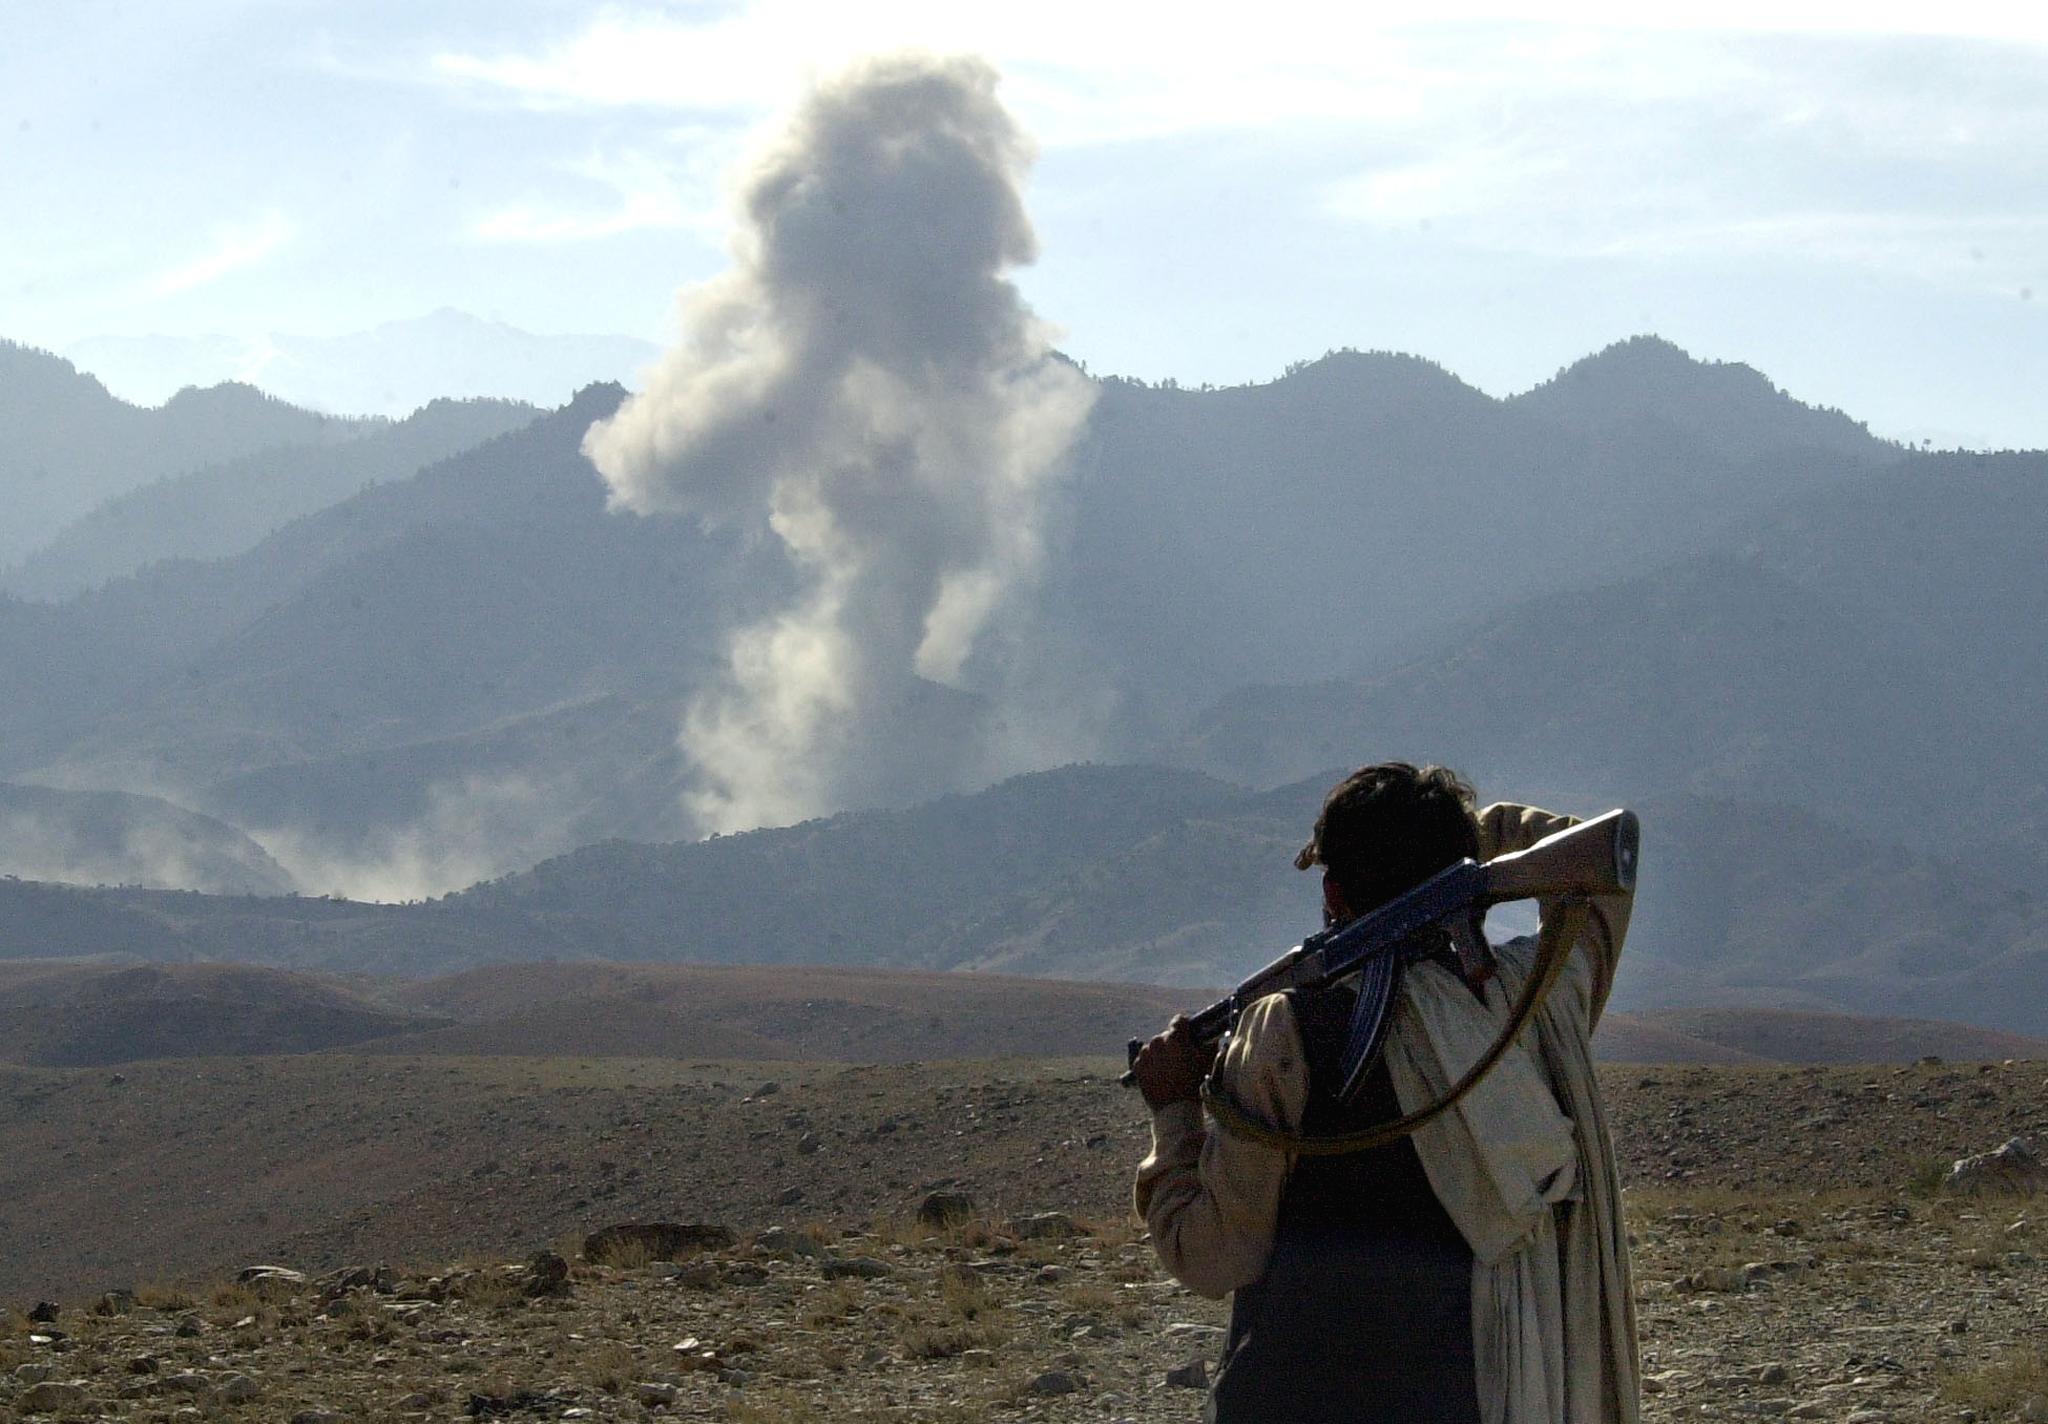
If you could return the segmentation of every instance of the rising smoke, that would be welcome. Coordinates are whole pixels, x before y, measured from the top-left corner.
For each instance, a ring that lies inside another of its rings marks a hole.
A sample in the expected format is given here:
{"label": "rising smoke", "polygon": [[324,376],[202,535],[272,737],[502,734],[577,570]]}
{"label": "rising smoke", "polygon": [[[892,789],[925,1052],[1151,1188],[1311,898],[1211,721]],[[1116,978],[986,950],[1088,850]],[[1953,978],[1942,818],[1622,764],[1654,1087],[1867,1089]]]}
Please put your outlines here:
{"label": "rising smoke", "polygon": [[1035,256],[1020,191],[1029,145],[995,97],[996,72],[977,60],[902,56],[868,62],[815,91],[743,183],[733,267],[683,298],[684,337],[616,416],[591,428],[583,446],[621,509],[688,513],[709,526],[736,526],[781,551],[798,593],[771,616],[731,628],[724,679],[689,707],[681,740],[698,778],[690,807],[706,831],[788,822],[865,800],[937,789],[1003,770],[1020,736],[1004,705],[1020,666],[992,633],[1030,584],[1040,562],[1048,495],[1094,398],[1092,384],[1059,357],[1005,273]]}

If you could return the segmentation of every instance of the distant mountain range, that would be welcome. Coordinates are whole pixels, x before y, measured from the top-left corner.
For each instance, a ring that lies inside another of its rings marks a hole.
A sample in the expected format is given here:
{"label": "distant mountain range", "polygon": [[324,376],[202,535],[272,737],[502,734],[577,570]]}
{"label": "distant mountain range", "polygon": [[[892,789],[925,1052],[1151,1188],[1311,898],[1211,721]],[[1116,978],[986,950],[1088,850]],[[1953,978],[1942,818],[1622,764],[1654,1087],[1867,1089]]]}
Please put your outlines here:
{"label": "distant mountain range", "polygon": [[[612,514],[578,443],[624,394],[602,385],[526,425],[512,407],[444,407],[403,425],[279,417],[312,453],[267,477],[251,451],[206,459],[317,503],[360,467],[384,474],[237,550],[134,566],[133,531],[206,527],[233,479],[184,473],[76,525],[63,546],[74,583],[123,561],[134,570],[56,603],[0,599],[0,778],[49,787],[146,791],[251,835],[302,890],[446,899],[414,907],[0,886],[0,955],[114,952],[382,972],[442,972],[510,956],[848,964],[1217,984],[1310,924],[1313,888],[1284,865],[1336,770],[1384,755],[1450,760],[1498,795],[1582,811],[1636,804],[1652,825],[1650,875],[1622,1003],[1852,1010],[2048,1031],[2048,928],[2033,887],[2048,862],[2048,652],[2031,632],[2048,621],[2048,455],[1920,455],[1877,440],[1848,416],[1802,405],[1748,367],[1699,363],[1659,340],[1620,343],[1503,402],[1414,357],[1339,352],[1265,386],[1198,392],[1105,381],[1051,532],[1045,575],[1020,623],[1045,639],[1048,693],[1104,710],[1104,762],[941,798],[909,774],[837,818],[698,843],[681,801],[693,773],[675,743],[680,709],[720,660],[722,630],[775,605],[792,572],[773,551],[678,520]],[[936,687],[901,720],[899,760],[986,713],[974,698]],[[52,388],[85,389],[62,361],[11,349]]]}
{"label": "distant mountain range", "polygon": [[607,380],[637,385],[637,375],[660,351],[653,343],[619,335],[541,335],[445,307],[422,317],[383,323],[367,330],[326,337],[274,333],[250,341],[227,337],[101,336],[74,343],[63,353],[94,373],[125,400],[156,405],[187,386],[206,387],[229,381],[244,383],[311,410],[402,417],[437,399],[501,399],[555,407],[586,385]]}
{"label": "distant mountain range", "polygon": [[409,477],[425,467],[528,423],[539,412],[515,401],[436,400],[397,422],[369,422],[349,440],[272,447],[215,464],[170,474],[111,497],[59,531],[9,569],[0,569],[0,588],[25,599],[68,599],[166,559],[213,560],[241,553],[286,524],[341,501],[370,485]]}
{"label": "distant mountain range", "polygon": [[244,384],[217,384],[208,389],[181,389],[157,408],[143,408],[110,395],[98,380],[50,353],[0,340],[0,494],[8,517],[0,521],[0,569],[12,564],[104,501],[156,480],[259,453],[349,439],[367,429],[364,423],[339,420],[299,409]]}
{"label": "distant mountain range", "polygon": [[[340,973],[434,974],[531,959],[895,967],[1208,986],[1232,983],[1317,924],[1317,884],[1288,864],[1332,775],[1261,794],[1163,767],[1070,767],[904,811],[873,811],[698,842],[597,844],[429,904],[378,906],[334,900],[183,895],[0,882],[0,959],[111,953],[166,960],[227,959]],[[1939,859],[1921,856],[1791,810],[1680,797],[1639,803],[1646,822],[1645,884],[1614,1002],[1622,1011],[1719,1004],[1947,1019],[2048,1036],[2048,902]]]}

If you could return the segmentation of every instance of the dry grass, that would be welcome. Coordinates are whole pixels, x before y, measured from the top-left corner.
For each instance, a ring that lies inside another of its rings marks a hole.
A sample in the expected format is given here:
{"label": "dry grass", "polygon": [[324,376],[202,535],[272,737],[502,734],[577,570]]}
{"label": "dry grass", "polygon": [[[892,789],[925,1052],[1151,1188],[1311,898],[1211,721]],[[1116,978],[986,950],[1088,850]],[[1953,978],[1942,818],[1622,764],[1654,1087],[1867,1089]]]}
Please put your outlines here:
{"label": "dry grass", "polygon": [[852,1279],[841,1279],[806,1294],[799,1322],[804,1328],[817,1329],[839,1323],[851,1317],[861,1306],[864,1293],[859,1283]]}
{"label": "dry grass", "polygon": [[495,1268],[466,1274],[451,1283],[451,1294],[473,1308],[490,1311],[508,1310],[517,1307],[524,1298],[522,1284],[504,1270]]}
{"label": "dry grass", "polygon": [[2022,1407],[2034,1399],[2048,1399],[2048,1346],[2034,1345],[2020,1350],[1997,1362],[1947,1373],[1940,1379],[1940,1393],[1947,1403],[1976,1410],[1981,1418],[1999,1420],[2017,1418]]}
{"label": "dry grass", "polygon": [[617,1394],[629,1388],[640,1376],[640,1365],[634,1350],[622,1341],[605,1341],[584,1354],[579,1361],[576,1377],[610,1394]]}
{"label": "dry grass", "polygon": [[[644,1240],[629,1239],[612,1240],[604,1244],[595,1256],[589,1257],[589,1264],[623,1270],[641,1269],[651,1264],[658,1258],[654,1250]],[[562,1253],[565,1260],[573,1261],[577,1259],[577,1253]],[[579,1241],[577,1252],[581,1249]]]}
{"label": "dry grass", "polygon": [[193,1309],[197,1304],[196,1298],[181,1288],[154,1283],[146,1283],[137,1286],[135,1292],[137,1304],[146,1308],[164,1311],[183,1311]]}

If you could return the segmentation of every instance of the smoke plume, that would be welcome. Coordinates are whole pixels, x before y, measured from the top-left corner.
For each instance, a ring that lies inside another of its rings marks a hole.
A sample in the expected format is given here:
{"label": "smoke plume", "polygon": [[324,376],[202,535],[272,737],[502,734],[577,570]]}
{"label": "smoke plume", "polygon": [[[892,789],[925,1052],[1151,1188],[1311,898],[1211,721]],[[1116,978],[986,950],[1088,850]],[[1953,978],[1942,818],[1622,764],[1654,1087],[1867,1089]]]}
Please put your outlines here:
{"label": "smoke plume", "polygon": [[769,616],[732,628],[723,680],[689,707],[681,741],[699,776],[691,807],[707,831],[785,822],[909,789],[935,790],[975,773],[1000,771],[1004,694],[1021,672],[994,632],[1040,564],[1047,495],[1094,397],[1090,382],[1051,352],[1049,336],[1004,274],[1034,257],[1034,239],[1019,193],[1029,145],[995,97],[996,73],[978,60],[902,56],[868,62],[814,92],[744,182],[731,269],[683,298],[684,337],[615,416],[590,430],[583,449],[609,484],[615,508],[690,514],[708,527],[735,526],[780,552],[793,574],[791,598]]}

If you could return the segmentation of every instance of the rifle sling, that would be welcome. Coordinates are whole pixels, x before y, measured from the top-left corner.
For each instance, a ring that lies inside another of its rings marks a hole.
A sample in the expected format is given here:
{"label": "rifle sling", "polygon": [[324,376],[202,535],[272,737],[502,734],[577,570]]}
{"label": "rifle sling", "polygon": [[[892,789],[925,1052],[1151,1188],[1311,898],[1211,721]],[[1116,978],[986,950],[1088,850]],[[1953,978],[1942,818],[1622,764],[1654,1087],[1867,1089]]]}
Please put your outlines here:
{"label": "rifle sling", "polygon": [[1208,1111],[1225,1131],[1299,1156],[1344,1155],[1387,1145],[1411,1134],[1452,1109],[1493,1069],[1520,1035],[1555,984],[1585,925],[1589,906],[1583,895],[1562,897],[1541,928],[1537,958],[1502,1031],[1475,1063],[1439,1100],[1419,1110],[1356,1132],[1329,1134],[1294,1134],[1242,1107],[1215,1086],[1214,1071],[1202,1086],[1202,1099]]}

